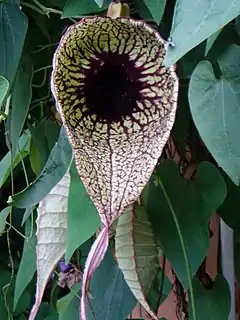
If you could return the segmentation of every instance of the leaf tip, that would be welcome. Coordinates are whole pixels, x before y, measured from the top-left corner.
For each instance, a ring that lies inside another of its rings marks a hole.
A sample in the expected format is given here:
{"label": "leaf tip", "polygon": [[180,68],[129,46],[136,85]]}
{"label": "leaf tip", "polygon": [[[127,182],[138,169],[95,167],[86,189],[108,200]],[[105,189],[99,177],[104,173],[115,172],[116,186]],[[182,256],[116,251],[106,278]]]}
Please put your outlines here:
{"label": "leaf tip", "polygon": [[13,198],[11,197],[13,196],[9,196],[8,201],[7,199],[7,204],[10,205],[12,205],[14,202]]}

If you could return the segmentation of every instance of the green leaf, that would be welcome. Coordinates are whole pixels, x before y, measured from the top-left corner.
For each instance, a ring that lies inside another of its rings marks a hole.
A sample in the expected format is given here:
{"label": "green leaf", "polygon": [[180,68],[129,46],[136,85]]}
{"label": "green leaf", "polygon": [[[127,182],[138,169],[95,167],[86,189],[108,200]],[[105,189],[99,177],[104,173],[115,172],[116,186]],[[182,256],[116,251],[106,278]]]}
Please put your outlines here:
{"label": "green leaf", "polygon": [[[144,0],[134,0],[134,2],[132,6],[130,2],[130,8],[131,12],[136,10],[137,14],[141,19],[146,21],[149,25],[155,28],[157,28],[157,26],[151,13]],[[132,7],[134,8],[131,8]]]}
{"label": "green leaf", "polygon": [[26,315],[25,317],[22,313],[20,316],[15,319],[18,320],[27,320]]}
{"label": "green leaf", "polygon": [[203,162],[199,164],[197,172],[193,180],[187,181],[182,177],[179,171],[178,165],[172,161],[166,160],[157,168],[156,177],[152,178],[148,189],[147,208],[154,231],[161,246],[181,282],[185,288],[188,288],[189,283],[186,271],[186,262],[183,255],[183,248],[180,242],[178,230],[174,221],[173,214],[177,219],[189,262],[191,271],[191,277],[195,274],[206,255],[209,244],[208,223],[211,216],[222,203],[226,194],[226,188],[223,177],[213,165],[207,162]]}
{"label": "green leaf", "polygon": [[210,62],[206,61],[200,62],[194,71],[191,78],[189,88],[189,99],[192,116],[196,126],[204,142],[219,166],[223,168],[235,184],[239,184],[240,174],[240,147],[238,138],[240,134],[240,111],[239,107],[240,103],[240,47],[232,44],[219,59],[219,66],[223,75],[218,79],[215,77],[213,68]]}
{"label": "green leaf", "polygon": [[[15,156],[13,159],[12,164],[12,169],[13,169],[21,162],[21,158],[23,159],[27,156],[29,152],[29,148],[30,136],[28,131],[27,131],[20,137],[19,142],[19,151]],[[8,178],[11,172],[11,155],[10,151],[9,151],[0,162],[0,186],[1,188]]]}
{"label": "green leaf", "polygon": [[[193,280],[193,285],[195,296],[197,316],[198,319],[219,320],[224,320],[228,319],[229,314],[230,310],[231,300],[229,287],[227,282],[221,275],[217,275],[213,285],[213,288],[209,290],[205,289],[195,277]],[[190,306],[189,313],[191,320],[192,318],[192,311]],[[189,304],[191,307],[191,303]]]}
{"label": "green leaf", "polygon": [[74,320],[76,317],[76,320],[79,315],[78,316],[79,301],[78,297],[77,297],[81,287],[80,283],[76,283],[71,289],[70,293],[63,297],[57,301],[57,309],[59,316],[59,320],[72,319]]}
{"label": "green leaf", "polygon": [[[39,311],[36,317],[36,320],[58,320],[58,315],[56,309],[52,306],[45,302],[43,303],[42,303],[39,309]],[[76,319],[71,319],[74,320]]]}
{"label": "green leaf", "polygon": [[104,3],[104,0],[94,0],[95,2],[99,7],[99,8],[103,8],[102,7]]}
{"label": "green leaf", "polygon": [[118,218],[115,240],[115,248],[116,250],[115,255],[117,259],[119,267],[122,271],[127,284],[139,303],[140,303],[153,319],[158,319],[156,314],[159,306],[153,309],[146,297],[151,290],[153,281],[157,274],[159,269],[159,260],[157,246],[154,241],[154,236],[151,223],[150,222],[146,211],[136,203],[134,206],[129,206],[125,213]]}
{"label": "green leaf", "polygon": [[71,179],[68,200],[68,226],[67,243],[67,247],[65,257],[66,260],[69,260],[75,250],[92,236],[96,231],[100,224],[100,219],[96,209],[93,203],[89,197],[83,184],[80,179],[78,174],[74,163],[73,163],[70,170]]}
{"label": "green leaf", "polygon": [[[132,310],[136,303],[136,301],[125,281],[122,273],[112,256],[111,252],[108,250],[104,259],[94,274],[90,284],[90,291],[93,295],[93,299],[90,299],[94,313],[97,315],[97,320],[120,320],[125,319]],[[93,320],[92,314],[88,304],[87,313],[88,317],[86,318],[89,320]]]}
{"label": "green leaf", "polygon": [[37,179],[25,189],[22,191],[9,198],[9,203],[12,203],[14,207],[23,208],[32,207],[42,200],[61,179],[64,175],[68,169],[72,158],[72,152],[64,127],[62,127],[59,137],[58,141],[55,145],[43,170]]}
{"label": "green leaf", "polygon": [[3,102],[7,94],[9,87],[9,83],[7,79],[6,79],[2,76],[0,76],[0,107]]}
{"label": "green leaf", "polygon": [[60,128],[58,124],[54,120],[50,119],[45,119],[43,123],[44,123],[44,130],[48,146],[49,151],[49,155],[51,151],[58,139],[60,131]]}
{"label": "green leaf", "polygon": [[14,310],[13,314],[14,316],[19,315],[25,311],[29,306],[31,302],[32,297],[31,297],[30,293],[26,290],[24,291],[23,291],[19,300]]}
{"label": "green leaf", "polygon": [[[90,283],[90,291],[94,298],[87,299],[91,304],[94,313],[97,317],[98,320],[122,320],[126,318],[132,310],[136,304],[136,300],[129,289],[124,279],[121,271],[112,256],[110,250],[108,250],[102,262],[95,272]],[[73,292],[70,293],[65,297],[59,300],[57,304],[57,308],[59,313],[59,320],[72,319],[79,319],[79,305],[81,292],[79,289],[80,287],[77,283],[73,288]],[[88,303],[87,310],[87,320],[94,320]]]}
{"label": "green leaf", "polygon": [[32,136],[31,138],[30,144],[29,157],[30,163],[32,171],[34,172],[36,176],[40,174],[41,170],[41,155],[39,149],[38,149],[34,140]]}
{"label": "green leaf", "polygon": [[14,294],[14,309],[15,309],[22,294],[25,289],[28,285],[32,279],[36,271],[36,245],[37,241],[35,231],[36,233],[35,223],[32,227],[31,222],[29,218],[26,222],[25,227],[25,235],[27,238],[32,237],[29,239],[25,239],[24,244],[24,246],[22,256],[18,270],[16,278]]}
{"label": "green leaf", "polygon": [[[84,15],[101,12],[102,11],[108,8],[108,7],[111,2],[111,0],[105,0],[102,7],[101,8],[93,0],[81,0],[81,2],[78,0],[68,0],[65,5],[63,9],[62,18],[65,18],[80,15]],[[102,2],[102,0],[98,0],[98,2]]]}
{"label": "green leaf", "polygon": [[28,24],[27,19],[25,15],[21,10],[19,5],[7,3],[0,3],[0,19],[1,23],[0,34],[0,75],[4,76],[8,81],[11,86],[15,76],[18,66],[27,30]]}
{"label": "green leaf", "polygon": [[32,93],[31,87],[33,72],[33,68],[32,63],[29,57],[25,56],[21,61],[16,75],[16,79],[14,85],[13,93],[12,98],[11,124],[11,133],[12,151],[14,156],[17,151],[17,146],[19,138],[27,116],[29,107],[31,101]]}
{"label": "green leaf", "polygon": [[[34,155],[36,158],[36,154],[38,150],[40,154],[40,160],[38,155],[37,157],[38,157],[37,161],[38,167],[39,165],[42,171],[43,168],[47,161],[51,151],[53,147],[57,141],[59,136],[59,130],[60,132],[58,125],[53,120],[49,119],[43,119],[43,121],[36,127],[32,127],[32,126],[28,124],[29,129],[31,133],[32,139],[32,143],[34,150],[35,154]],[[33,160],[33,157],[32,159],[29,160]]]}
{"label": "green leaf", "polygon": [[222,30],[223,29],[220,29],[217,31],[208,38],[206,44],[205,51],[205,55],[206,57],[212,47],[214,43],[220,34]]}
{"label": "green leaf", "polygon": [[0,212],[0,235],[4,232],[6,224],[6,220],[7,218],[10,213],[11,207],[9,206],[5,208]]}
{"label": "green leaf", "polygon": [[27,220],[33,212],[33,208],[31,207],[27,208],[26,208],[22,218],[21,226],[23,226]]}
{"label": "green leaf", "polygon": [[173,21],[171,32],[171,36],[176,46],[173,48],[169,48],[165,60],[165,64],[168,66],[176,63],[179,59],[193,48],[216,32],[240,14],[240,2],[237,0],[231,0],[227,1],[225,0],[211,1],[211,2],[203,0],[196,1],[188,0],[177,0],[175,5]]}
{"label": "green leaf", "polygon": [[159,24],[163,15],[166,4],[166,0],[157,0],[159,1],[153,0],[144,0],[144,1],[150,12],[156,23]]}

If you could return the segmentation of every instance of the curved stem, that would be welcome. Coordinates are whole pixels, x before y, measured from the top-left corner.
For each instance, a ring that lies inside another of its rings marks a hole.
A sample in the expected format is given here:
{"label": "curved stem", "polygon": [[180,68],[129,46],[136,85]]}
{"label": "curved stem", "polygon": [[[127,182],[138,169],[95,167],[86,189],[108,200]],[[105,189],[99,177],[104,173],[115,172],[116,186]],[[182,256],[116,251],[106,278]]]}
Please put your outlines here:
{"label": "curved stem", "polygon": [[183,253],[184,261],[185,261],[186,269],[189,285],[190,296],[191,300],[192,312],[193,316],[193,320],[197,320],[196,314],[195,303],[195,299],[193,290],[192,281],[191,270],[186,247],[185,243],[181,230],[178,219],[176,215],[175,211],[170,200],[164,187],[160,178],[159,177],[158,182],[161,187],[168,204],[169,207],[172,214],[173,219],[177,230],[181,245]]}

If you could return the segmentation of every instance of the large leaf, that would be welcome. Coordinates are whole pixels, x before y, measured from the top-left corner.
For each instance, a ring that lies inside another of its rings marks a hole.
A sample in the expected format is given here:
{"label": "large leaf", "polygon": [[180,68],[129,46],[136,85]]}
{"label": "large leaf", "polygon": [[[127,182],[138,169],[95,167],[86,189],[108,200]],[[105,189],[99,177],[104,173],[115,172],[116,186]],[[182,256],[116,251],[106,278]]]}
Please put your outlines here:
{"label": "large leaf", "polygon": [[29,106],[31,99],[32,94],[31,85],[33,72],[33,68],[32,63],[29,57],[25,56],[20,63],[19,68],[17,72],[12,98],[11,124],[11,135],[12,151],[14,156],[17,151],[17,146],[20,135],[27,116]]}
{"label": "large leaf", "polygon": [[9,84],[8,80],[4,78],[4,77],[0,75],[0,108],[1,106],[1,105],[5,98],[9,88]]}
{"label": "large leaf", "polygon": [[239,184],[240,174],[240,147],[238,138],[240,134],[240,107],[240,47],[232,44],[219,59],[219,64],[222,74],[219,79],[216,78],[211,63],[207,61],[200,62],[194,71],[190,80],[189,93],[189,99],[192,116],[196,126],[205,144],[217,162],[237,185]]}
{"label": "large leaf", "polygon": [[[92,306],[94,314],[97,315],[97,320],[121,320],[127,318],[127,316],[132,310],[136,303],[135,299],[128,287],[125,281],[122,273],[118,266],[114,260],[109,249],[106,254],[104,259],[94,274],[90,284],[90,291],[94,298],[89,300]],[[93,320],[92,314],[90,309],[88,305],[87,312],[87,320]]]}
{"label": "large leaf", "polygon": [[65,129],[62,127],[59,137],[58,141],[55,145],[43,170],[36,180],[25,189],[19,193],[9,198],[9,203],[12,203],[14,207],[23,208],[31,207],[35,205],[47,195],[50,191],[60,180],[64,175],[68,169],[72,158],[71,148],[69,144],[68,139],[65,133]]}
{"label": "large leaf", "polygon": [[37,229],[37,279],[35,303],[30,314],[29,320],[35,319],[37,313],[40,305],[46,284],[57,263],[64,254],[66,249],[67,227],[67,212],[68,196],[70,181],[70,179],[68,171],[65,175],[44,199],[40,202],[38,210]]}
{"label": "large leaf", "polygon": [[153,281],[157,274],[159,267],[158,254],[157,247],[154,241],[154,235],[152,229],[152,227],[147,214],[145,210],[136,204],[134,206],[130,206],[126,211],[126,212],[119,217],[116,232],[115,242],[116,250],[115,254],[118,261],[119,266],[130,289],[136,298],[145,309],[149,313],[153,319],[158,319],[156,314],[157,310],[153,310],[146,298],[152,287]]}
{"label": "large leaf", "polygon": [[165,63],[168,66],[173,64],[179,60],[179,59],[193,48],[216,32],[240,14],[240,4],[239,0],[214,0],[210,1],[202,0],[197,1],[187,0],[177,0],[174,11],[174,14],[171,35],[176,45],[174,48],[169,48],[166,56]]}
{"label": "large leaf", "polygon": [[[16,278],[15,286],[14,299],[14,310],[23,292],[28,285],[32,279],[36,271],[36,245],[37,241],[35,233],[35,225],[33,226],[33,230],[31,230],[32,228],[31,222],[29,218],[26,222],[25,227],[25,236],[27,237],[24,242],[24,246],[21,261],[18,270]],[[31,232],[32,234],[31,238],[28,239],[29,236],[30,238]]]}
{"label": "large leaf", "polygon": [[[79,15],[86,15],[91,13],[95,13],[105,10],[103,9],[107,9],[108,6],[111,2],[111,0],[105,0],[102,7],[100,8],[98,4],[95,1],[91,0],[81,0],[81,2],[80,2],[77,0],[68,0],[65,5],[63,9],[62,17],[65,17],[63,18]],[[97,0],[99,1],[101,0]]]}
{"label": "large leaf", "polygon": [[[184,240],[185,249],[190,266],[190,277],[194,275],[207,253],[209,242],[208,222],[211,216],[222,203],[226,194],[226,187],[223,179],[221,175],[215,167],[209,163],[205,162],[199,164],[197,172],[193,180],[187,181],[181,176],[178,166],[172,161],[166,159],[157,169],[156,176],[152,180],[148,189],[147,208],[153,228],[160,243],[168,259],[171,263],[178,277],[186,289],[189,286],[186,268],[186,260],[184,256],[182,244],[180,240]],[[176,224],[177,219],[178,227]]]}
{"label": "large leaf", "polygon": [[159,24],[161,20],[162,16],[163,15],[166,3],[166,0],[157,0],[159,1],[153,0],[144,0],[144,1],[150,12],[156,23]]}
{"label": "large leaf", "polygon": [[28,24],[27,19],[25,15],[21,10],[19,5],[7,3],[0,3],[0,19],[1,23],[0,34],[0,75],[4,76],[8,81],[11,86],[15,76],[19,62],[24,42]]}
{"label": "large leaf", "polygon": [[80,179],[75,166],[75,163],[73,163],[70,170],[71,179],[69,191],[68,204],[68,225],[67,246],[65,258],[66,260],[70,259],[75,249],[81,245],[91,237],[96,231],[100,224],[100,219],[97,213],[97,211],[93,203],[89,197],[83,184]]}
{"label": "large leaf", "polygon": [[[217,275],[213,285],[213,288],[209,290],[203,288],[199,281],[195,277],[193,280],[193,285],[195,296],[197,316],[197,319],[218,320],[227,320],[229,315],[231,302],[230,292],[227,281],[220,275]],[[190,316],[190,319],[192,319],[191,304],[190,302],[190,308],[189,312]]]}
{"label": "large leaf", "polygon": [[21,161],[21,159],[23,159],[27,156],[29,152],[30,136],[28,131],[27,131],[22,134],[22,135],[19,140],[19,151],[12,160],[12,163],[11,160],[11,152],[9,151],[0,162],[0,187],[4,186],[3,185],[6,181],[11,173],[11,168],[14,169]]}

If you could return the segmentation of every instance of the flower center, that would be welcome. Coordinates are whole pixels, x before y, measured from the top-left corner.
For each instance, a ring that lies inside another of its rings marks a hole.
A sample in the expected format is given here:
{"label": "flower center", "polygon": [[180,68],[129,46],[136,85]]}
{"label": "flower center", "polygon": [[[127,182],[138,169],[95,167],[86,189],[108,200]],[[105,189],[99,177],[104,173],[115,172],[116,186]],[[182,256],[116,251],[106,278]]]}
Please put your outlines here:
{"label": "flower center", "polygon": [[137,108],[137,102],[140,98],[141,83],[138,79],[141,77],[140,73],[126,55],[108,55],[92,61],[90,70],[88,70],[85,80],[84,93],[86,100],[86,106],[88,109],[90,114],[94,114],[103,119],[105,119],[109,122],[118,121],[123,117],[132,114],[133,110]]}

